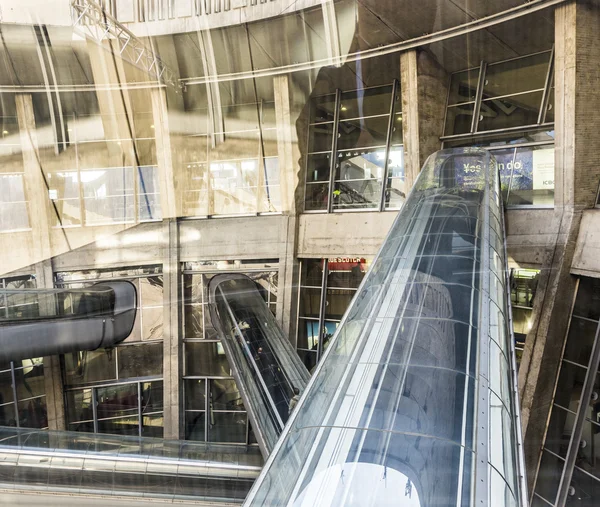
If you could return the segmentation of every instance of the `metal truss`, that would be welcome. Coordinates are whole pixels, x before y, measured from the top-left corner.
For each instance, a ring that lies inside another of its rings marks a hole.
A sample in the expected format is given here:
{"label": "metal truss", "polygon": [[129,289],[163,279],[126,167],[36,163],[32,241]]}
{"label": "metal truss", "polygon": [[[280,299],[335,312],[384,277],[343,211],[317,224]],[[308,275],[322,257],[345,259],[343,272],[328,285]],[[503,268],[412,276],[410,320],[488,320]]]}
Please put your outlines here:
{"label": "metal truss", "polygon": [[107,40],[116,43],[120,56],[155,77],[160,82],[176,88],[181,88],[176,76],[157,55],[155,51],[125,27],[101,5],[91,0],[73,0],[71,5],[73,10],[74,26],[79,29],[87,36],[99,43]]}

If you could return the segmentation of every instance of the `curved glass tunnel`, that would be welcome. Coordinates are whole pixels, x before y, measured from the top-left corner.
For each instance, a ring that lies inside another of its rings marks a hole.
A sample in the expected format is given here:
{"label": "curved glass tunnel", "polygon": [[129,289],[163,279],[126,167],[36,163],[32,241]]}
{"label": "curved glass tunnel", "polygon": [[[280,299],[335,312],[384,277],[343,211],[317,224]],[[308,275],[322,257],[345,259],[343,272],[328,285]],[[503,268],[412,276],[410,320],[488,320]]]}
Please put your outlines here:
{"label": "curved glass tunnel", "polygon": [[265,457],[271,452],[298,398],[298,393],[303,392],[309,379],[309,373],[290,343],[284,335],[253,281],[245,275],[235,274],[225,274],[213,277],[209,284],[210,313],[212,322],[219,334],[249,415],[260,447]]}
{"label": "curved glass tunnel", "polygon": [[442,506],[523,505],[520,451],[513,375],[514,353],[508,330],[503,221],[496,160],[486,151],[467,148],[441,151],[430,156],[372,266],[274,450],[247,499],[246,505],[347,506],[379,505]]}
{"label": "curved glass tunnel", "polygon": [[52,289],[41,291],[14,291],[7,293],[8,304],[14,309],[7,319],[0,319],[0,361],[11,361],[102,348],[110,348],[125,340],[131,333],[135,321],[137,309],[137,292],[135,286],[127,281],[104,281],[83,289]]}

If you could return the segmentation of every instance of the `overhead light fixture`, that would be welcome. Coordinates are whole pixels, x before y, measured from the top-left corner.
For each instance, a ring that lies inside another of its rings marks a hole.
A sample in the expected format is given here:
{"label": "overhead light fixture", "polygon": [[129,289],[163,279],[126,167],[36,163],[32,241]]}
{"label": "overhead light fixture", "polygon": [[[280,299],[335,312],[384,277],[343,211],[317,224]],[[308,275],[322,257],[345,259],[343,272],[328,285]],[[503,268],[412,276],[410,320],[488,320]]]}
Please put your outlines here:
{"label": "overhead light fixture", "polygon": [[347,107],[343,105],[341,107],[341,111],[347,111]]}
{"label": "overhead light fixture", "polygon": [[3,130],[3,134],[5,135],[9,134],[9,131],[5,130]]}
{"label": "overhead light fixture", "polygon": [[155,129],[155,126],[153,125],[150,126],[151,129]]}

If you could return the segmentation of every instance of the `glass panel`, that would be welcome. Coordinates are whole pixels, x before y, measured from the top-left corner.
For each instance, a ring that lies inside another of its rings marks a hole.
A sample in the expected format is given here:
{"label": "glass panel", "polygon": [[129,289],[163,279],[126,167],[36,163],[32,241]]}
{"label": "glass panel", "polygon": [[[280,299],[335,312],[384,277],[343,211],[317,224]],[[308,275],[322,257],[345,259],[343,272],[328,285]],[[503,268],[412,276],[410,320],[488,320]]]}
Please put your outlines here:
{"label": "glass panel", "polygon": [[550,52],[543,53],[522,58],[515,59],[502,63],[488,65],[486,70],[483,94],[484,99],[487,98],[514,94],[544,88],[547,74],[550,57]]}
{"label": "glass panel", "polygon": [[328,261],[327,287],[331,288],[335,287],[348,288],[358,288],[364,277],[368,269],[370,262],[363,258],[357,257],[342,257],[340,258],[330,258]]}
{"label": "glass panel", "polygon": [[353,152],[340,153],[336,165],[336,179],[333,194],[334,200],[333,205],[334,209],[377,208],[381,199],[381,180],[383,176],[385,161],[385,149],[376,151],[359,153]]}
{"label": "glass panel", "polygon": [[220,342],[187,342],[185,345],[185,359],[186,363],[185,375],[190,376],[231,376],[230,367],[226,357],[225,352]]}
{"label": "glass panel", "polygon": [[576,466],[581,469],[594,476],[600,480],[600,403],[596,402],[589,407],[586,414],[589,418],[585,420],[583,427],[582,435],[576,461]]}
{"label": "glass panel", "polygon": [[588,277],[581,277],[579,283],[578,291],[573,311],[573,315],[595,320],[600,320],[600,279]]}
{"label": "glass panel", "polygon": [[134,220],[133,167],[118,167],[116,168],[86,170],[81,172],[82,189],[84,200],[86,223],[93,224],[116,222],[129,222]]}
{"label": "glass panel", "polygon": [[157,412],[163,411],[164,399],[163,381],[157,381],[153,382],[141,382],[142,398],[142,410],[143,414]]}
{"label": "glass panel", "polygon": [[564,465],[564,460],[560,459],[546,451],[543,451],[535,488],[535,492],[541,496],[553,502],[556,497]]}
{"label": "glass panel", "polygon": [[0,426],[16,427],[15,407],[14,403],[7,403],[9,404],[0,405]]}
{"label": "glass panel", "polygon": [[163,343],[149,344],[118,347],[117,350],[119,355],[118,370],[119,378],[130,378],[150,376],[158,376],[162,375],[163,367]]}
{"label": "glass panel", "polygon": [[586,371],[586,369],[566,362],[562,362],[555,395],[555,403],[574,412],[577,412],[578,407]]}
{"label": "glass panel", "polygon": [[305,286],[321,287],[322,283],[323,263],[323,259],[303,259],[301,269],[301,278],[300,285]]}
{"label": "glass panel", "polygon": [[577,468],[575,468],[573,472],[572,478],[570,486],[572,487],[566,501],[565,505],[568,507],[572,507],[576,506],[581,507],[596,507],[598,504],[598,500],[600,497],[600,481],[597,479],[585,473]]}
{"label": "glass panel", "polygon": [[206,396],[205,392],[206,386],[206,380],[202,379],[184,379],[185,405],[185,410],[206,410]]}
{"label": "glass panel", "polygon": [[319,320],[309,320],[300,318],[298,321],[298,340],[297,347],[302,349],[313,350],[316,352],[319,338]]}
{"label": "glass panel", "polygon": [[206,412],[191,412],[185,411],[185,440],[205,441],[205,426]]}
{"label": "glass panel", "polygon": [[307,182],[325,182],[329,181],[331,158],[331,153],[319,154],[309,155],[307,161]]}
{"label": "glass panel", "polygon": [[537,124],[543,93],[543,91],[539,91],[516,95],[495,99],[487,99],[482,101],[480,112],[478,131],[496,130]]}
{"label": "glass panel", "polygon": [[210,403],[212,410],[244,410],[242,399],[234,379],[212,379],[209,381],[210,393]]}
{"label": "glass panel", "polygon": [[318,183],[314,184],[306,184],[305,209],[306,211],[327,210],[329,195],[329,183]]}
{"label": "glass panel", "polygon": [[355,290],[332,289],[328,289],[326,295],[325,318],[331,320],[341,320],[356,292]]}
{"label": "glass panel", "polygon": [[380,87],[361,89],[355,91],[345,92],[341,94],[340,109],[340,120],[385,114],[389,114],[391,105],[391,98],[392,86]]}
{"label": "glass panel", "polygon": [[30,428],[48,428],[48,421],[46,403],[46,399],[45,395],[40,397],[18,402],[19,422],[19,427]]}
{"label": "glass panel", "polygon": [[140,166],[138,169],[138,217],[140,221],[148,221],[161,219],[162,215],[160,204],[160,199],[158,177],[158,168],[155,166]]}
{"label": "glass panel", "polygon": [[142,340],[154,340],[163,338],[163,307],[156,307],[154,308],[141,308],[142,326]]}
{"label": "glass panel", "polygon": [[139,434],[139,417],[136,416],[132,417],[122,417],[111,419],[98,420],[98,433],[138,436]]}
{"label": "glass panel", "polygon": [[164,432],[164,417],[162,413],[157,414],[153,414],[145,415],[142,418],[142,431],[141,436],[144,437],[163,438]]}
{"label": "glass panel", "polygon": [[448,105],[456,104],[470,101],[474,101],[476,97],[479,74],[479,68],[475,68],[470,70],[454,73],[451,77],[448,101]]}
{"label": "glass panel", "polygon": [[116,351],[113,349],[99,349],[92,351],[83,351],[64,355],[65,372],[66,382],[67,385],[74,385],[106,380],[116,379]]}
{"label": "glass panel", "polygon": [[324,152],[331,152],[333,139],[333,123],[324,123],[316,125],[311,125],[309,128],[309,138],[308,151],[309,153]]}
{"label": "glass panel", "polygon": [[511,302],[515,305],[520,306],[533,307],[533,302],[539,279],[540,270],[530,269],[511,269]]}
{"label": "glass panel", "polygon": [[328,121],[333,121],[335,108],[335,93],[314,98],[311,101],[311,116],[310,121],[313,123]]}
{"label": "glass panel", "polygon": [[467,133],[471,131],[471,127],[474,108],[474,104],[464,104],[466,105],[447,107],[446,120],[444,131],[444,135],[447,136]]}
{"label": "glass panel", "polygon": [[320,310],[321,289],[307,288],[302,288],[300,292],[300,299],[299,316],[304,317],[319,318]]}
{"label": "glass panel", "polygon": [[33,359],[22,360],[23,367],[15,370],[15,378],[17,393],[17,398],[20,400],[40,396],[45,394],[44,374],[44,367],[41,358]]}
{"label": "glass panel", "polygon": [[79,390],[68,391],[65,393],[66,403],[66,410],[67,422],[71,423],[79,421],[93,421],[93,412],[92,389],[77,389]]}
{"label": "glass panel", "polygon": [[247,415],[244,413],[230,412],[210,412],[209,441],[214,442],[246,443],[247,435]]}
{"label": "glass panel", "polygon": [[313,370],[317,363],[317,350],[306,350],[298,349],[297,352],[308,371],[312,373]]}
{"label": "glass panel", "polygon": [[587,367],[590,359],[593,344],[598,326],[598,323],[589,321],[573,316],[570,323],[569,332],[563,358],[569,360]]}
{"label": "glass panel", "polygon": [[560,407],[554,405],[548,427],[544,447],[565,459],[572,433],[575,420],[575,414]]}
{"label": "glass panel", "polygon": [[492,151],[498,162],[501,178],[501,183],[505,200],[508,194],[508,205],[533,205],[552,206],[554,202],[554,148],[550,146],[535,146],[531,147],[520,147]]}
{"label": "glass panel", "polygon": [[137,383],[132,383],[128,384],[116,385],[96,389],[97,400],[97,413],[98,419],[112,418],[135,415],[137,421],[138,407],[138,387]]}
{"label": "glass panel", "polygon": [[356,120],[347,120],[339,122],[337,150],[349,150],[380,146],[385,146],[387,136],[389,121],[389,114],[385,116],[355,119]]}

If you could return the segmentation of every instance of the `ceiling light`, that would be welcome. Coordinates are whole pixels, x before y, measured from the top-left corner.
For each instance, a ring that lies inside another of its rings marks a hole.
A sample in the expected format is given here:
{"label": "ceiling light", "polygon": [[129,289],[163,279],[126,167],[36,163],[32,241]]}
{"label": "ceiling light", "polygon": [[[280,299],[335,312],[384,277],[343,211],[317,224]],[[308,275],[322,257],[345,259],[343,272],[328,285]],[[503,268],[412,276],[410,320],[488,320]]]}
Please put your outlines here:
{"label": "ceiling light", "polygon": [[155,129],[155,126],[153,125],[150,126],[151,129]]}
{"label": "ceiling light", "polygon": [[6,130],[3,130],[3,134],[6,135],[10,133]]}
{"label": "ceiling light", "polygon": [[347,107],[342,105],[341,107],[341,111],[347,111]]}

